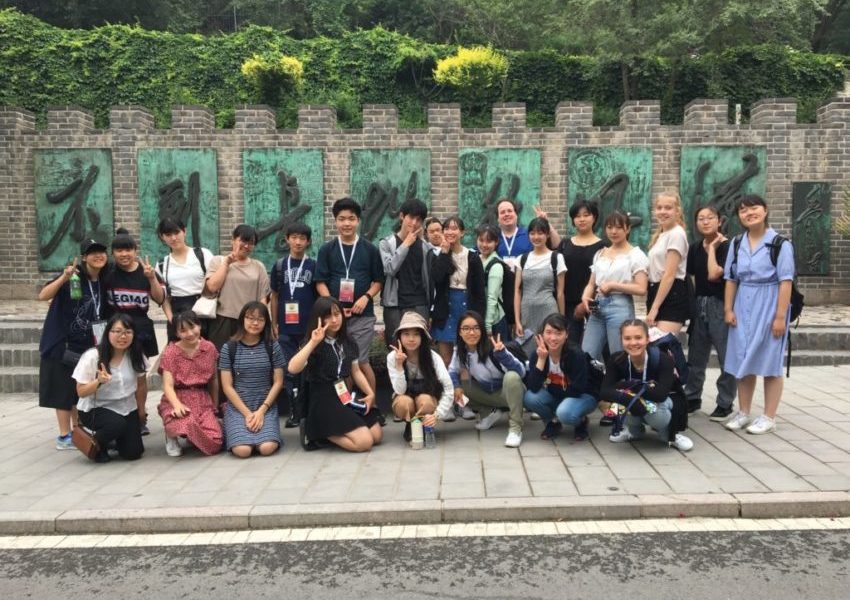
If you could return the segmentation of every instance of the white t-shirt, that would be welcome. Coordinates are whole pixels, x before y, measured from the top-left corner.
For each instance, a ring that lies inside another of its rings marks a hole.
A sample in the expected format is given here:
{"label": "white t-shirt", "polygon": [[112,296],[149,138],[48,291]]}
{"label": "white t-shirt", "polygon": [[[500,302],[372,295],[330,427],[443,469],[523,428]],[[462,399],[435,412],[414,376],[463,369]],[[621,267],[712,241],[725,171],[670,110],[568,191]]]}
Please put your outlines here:
{"label": "white t-shirt", "polygon": [[671,229],[662,233],[649,251],[649,282],[656,283],[660,281],[664,273],[667,257],[667,252],[671,250],[676,252],[681,256],[676,273],[676,279],[684,280],[686,276],[686,265],[689,246],[686,231],[678,224]]}
{"label": "white t-shirt", "polygon": [[[520,268],[524,270],[529,270],[539,268],[551,269],[551,259],[552,251],[547,251],[545,254],[539,255],[533,252],[529,252],[525,262],[525,266]],[[557,274],[566,273],[567,269],[563,255],[558,251],[556,260],[557,268]],[[519,266],[519,261],[516,262]]]}
{"label": "white t-shirt", "polygon": [[[106,408],[120,415],[126,415],[138,408],[135,398],[139,377],[146,373],[136,373],[133,369],[129,356],[126,352],[119,366],[110,368],[112,379],[107,383],[101,385],[93,395],[80,398],[77,405],[78,410],[88,412],[95,408]],[[96,379],[99,357],[98,348],[92,348],[83,353],[71,376],[76,382],[85,384],[90,383]]]}
{"label": "white t-shirt", "polygon": [[[171,295],[175,297],[183,297],[201,294],[205,283],[205,276],[194,250],[190,248],[186,256],[185,263],[181,264],[174,260],[169,253],[157,266],[157,271],[160,276],[168,285]],[[205,248],[201,248],[202,253],[206,267],[208,268],[213,258],[212,253]]]}
{"label": "white t-shirt", "polygon": [[628,253],[616,255],[613,259],[602,255],[604,250],[597,251],[591,269],[595,276],[595,281],[597,286],[607,282],[620,283],[631,283],[638,272],[648,272],[648,258],[639,247],[633,246]]}

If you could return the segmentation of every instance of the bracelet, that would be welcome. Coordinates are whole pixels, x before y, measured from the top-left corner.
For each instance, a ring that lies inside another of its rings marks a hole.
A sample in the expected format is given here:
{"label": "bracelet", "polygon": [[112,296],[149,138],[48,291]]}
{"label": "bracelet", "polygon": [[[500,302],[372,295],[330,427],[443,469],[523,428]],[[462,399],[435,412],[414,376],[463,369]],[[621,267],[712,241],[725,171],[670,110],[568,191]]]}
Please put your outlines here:
{"label": "bracelet", "polygon": [[371,302],[372,300],[373,302],[374,298],[368,291],[363,294],[368,297]]}

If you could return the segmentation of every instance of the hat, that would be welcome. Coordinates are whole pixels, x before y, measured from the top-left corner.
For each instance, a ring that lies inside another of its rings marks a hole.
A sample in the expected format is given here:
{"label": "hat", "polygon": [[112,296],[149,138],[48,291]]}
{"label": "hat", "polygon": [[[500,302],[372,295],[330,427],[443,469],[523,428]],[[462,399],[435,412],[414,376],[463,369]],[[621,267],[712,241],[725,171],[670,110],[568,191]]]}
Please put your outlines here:
{"label": "hat", "polygon": [[418,313],[414,311],[407,311],[402,316],[400,322],[393,335],[397,337],[400,330],[417,328],[422,330],[427,338],[430,339],[430,335],[428,331],[428,326],[426,320]]}
{"label": "hat", "polygon": [[93,239],[86,239],[81,242],[80,247],[80,254],[85,255],[91,252],[99,251],[106,252],[108,247],[104,244]]}

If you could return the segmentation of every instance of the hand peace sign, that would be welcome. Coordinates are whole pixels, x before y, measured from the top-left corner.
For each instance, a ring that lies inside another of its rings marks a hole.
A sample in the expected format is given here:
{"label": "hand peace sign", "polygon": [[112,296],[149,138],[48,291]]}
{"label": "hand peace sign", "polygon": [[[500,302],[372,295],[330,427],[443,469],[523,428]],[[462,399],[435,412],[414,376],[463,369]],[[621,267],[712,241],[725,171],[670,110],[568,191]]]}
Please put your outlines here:
{"label": "hand peace sign", "polygon": [[397,347],[393,347],[396,353],[395,358],[397,367],[400,368],[404,363],[407,359],[407,356],[404,351],[401,343],[399,339]]}
{"label": "hand peace sign", "polygon": [[537,349],[536,350],[538,358],[543,359],[547,359],[549,355],[548,349],[544,341],[543,336],[538,334],[535,337],[537,345]]}
{"label": "hand peace sign", "polygon": [[505,345],[501,340],[500,334],[496,334],[496,336],[490,336],[490,339],[494,352],[499,352],[505,349]]}
{"label": "hand peace sign", "polygon": [[548,221],[548,214],[544,211],[537,205],[536,204],[533,208],[535,213],[535,217],[545,219]]}
{"label": "hand peace sign", "polygon": [[155,277],[155,273],[154,269],[149,260],[149,256],[145,256],[145,258],[140,260],[143,267],[143,273],[146,278],[151,279]]}
{"label": "hand peace sign", "polygon": [[102,385],[110,382],[112,377],[110,373],[106,369],[103,363],[99,363],[99,368],[97,372],[96,377],[98,383]]}
{"label": "hand peace sign", "polygon": [[315,343],[319,343],[324,339],[326,330],[328,325],[324,323],[322,318],[319,318],[317,327],[313,331],[311,334],[311,342]]}

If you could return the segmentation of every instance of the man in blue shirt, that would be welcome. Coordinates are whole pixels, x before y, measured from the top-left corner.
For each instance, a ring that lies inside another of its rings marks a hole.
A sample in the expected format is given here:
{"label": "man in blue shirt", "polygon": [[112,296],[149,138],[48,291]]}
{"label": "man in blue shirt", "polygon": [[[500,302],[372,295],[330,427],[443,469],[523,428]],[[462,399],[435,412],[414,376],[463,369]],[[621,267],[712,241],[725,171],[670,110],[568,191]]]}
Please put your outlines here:
{"label": "man in blue shirt", "polygon": [[501,232],[497,253],[513,270],[518,257],[532,250],[532,246],[529,240],[527,230],[518,224],[518,217],[515,204],[511,199],[503,198],[498,203],[496,207],[499,227]]}
{"label": "man in blue shirt", "polygon": [[332,208],[338,235],[323,245],[318,252],[316,274],[316,290],[320,296],[332,296],[339,300],[343,307],[347,321],[348,336],[358,345],[358,362],[374,393],[376,384],[374,372],[369,364],[369,352],[373,338],[376,319],[374,313],[373,300],[382,288],[384,274],[379,251],[371,242],[357,235],[362,210],[360,205],[351,198],[347,197],[336,201]]}

